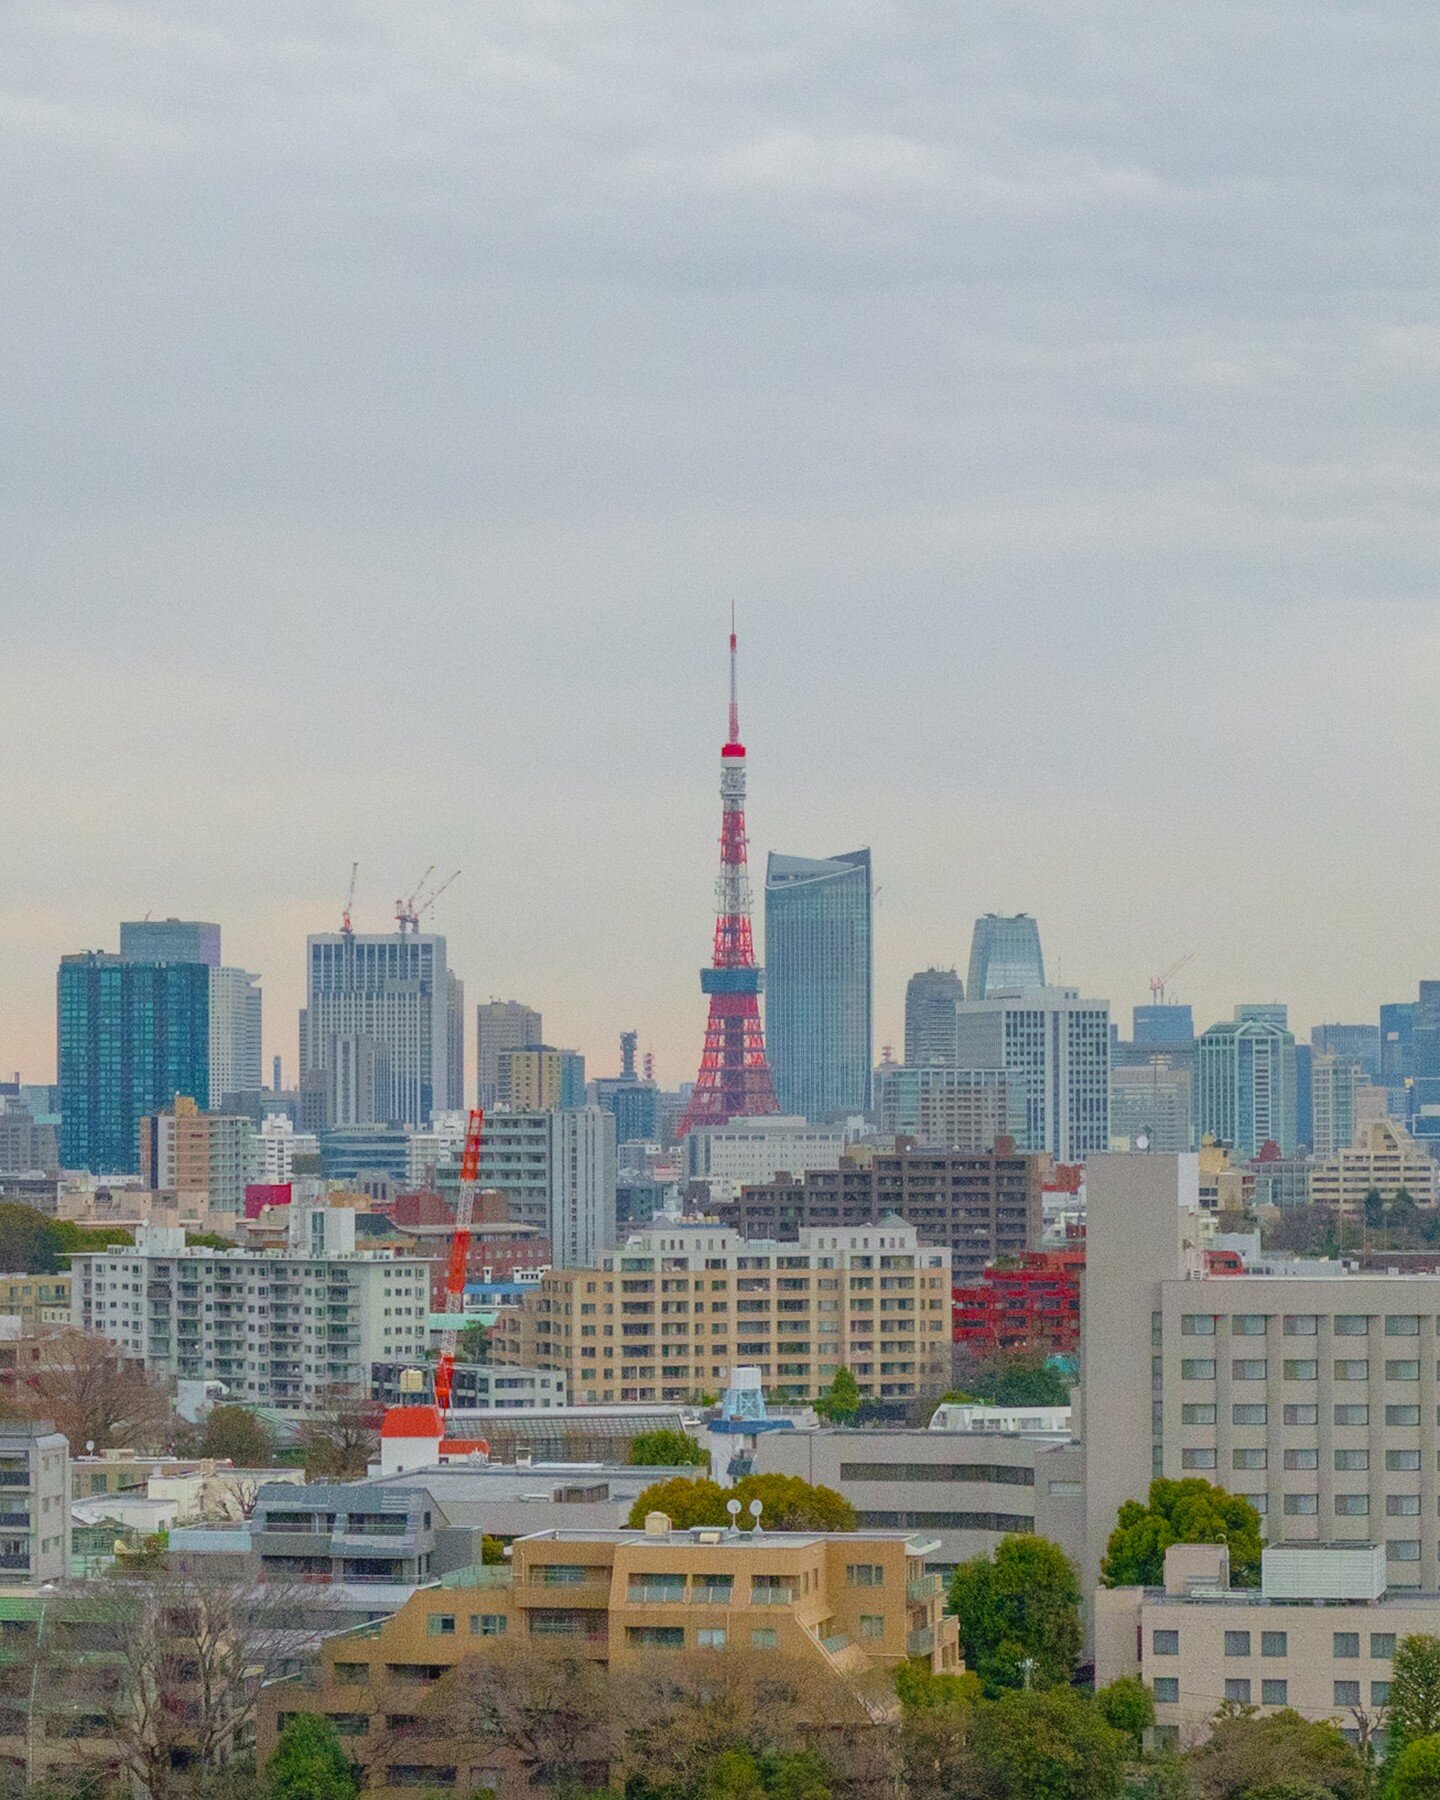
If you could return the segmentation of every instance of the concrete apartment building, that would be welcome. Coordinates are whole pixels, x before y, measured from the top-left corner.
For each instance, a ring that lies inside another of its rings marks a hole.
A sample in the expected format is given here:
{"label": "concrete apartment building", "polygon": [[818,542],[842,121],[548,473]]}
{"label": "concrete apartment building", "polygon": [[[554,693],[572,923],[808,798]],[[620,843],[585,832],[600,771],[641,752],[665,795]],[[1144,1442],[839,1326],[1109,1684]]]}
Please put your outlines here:
{"label": "concrete apartment building", "polygon": [[1311,1204],[1350,1214],[1362,1213],[1366,1194],[1374,1189],[1387,1201],[1404,1189],[1419,1206],[1430,1206],[1437,1200],[1437,1167],[1434,1159],[1398,1121],[1385,1117],[1358,1125],[1354,1144],[1312,1162],[1309,1174],[1309,1196]]}
{"label": "concrete apartment building", "polygon": [[63,1579],[69,1574],[70,1506],[69,1449],[65,1437],[45,1422],[7,1420],[0,1423],[0,1579],[9,1585],[32,1586]]}
{"label": "concrete apartment building", "polygon": [[[798,1662],[847,1685],[874,1707],[892,1703],[891,1672],[910,1657],[923,1657],[936,1673],[961,1669],[956,1620],[944,1616],[940,1580],[925,1571],[926,1541],[901,1532],[838,1534],[730,1531],[716,1526],[673,1531],[665,1514],[652,1514],[644,1530],[545,1531],[516,1540],[509,1566],[467,1568],[416,1594],[395,1616],[357,1633],[325,1640],[316,1679],[275,1683],[262,1692],[257,1751],[263,1761],[290,1713],[316,1712],[335,1720],[372,1793],[424,1786],[443,1791],[462,1784],[488,1787],[504,1800],[522,1800],[533,1792],[528,1774],[492,1744],[465,1741],[448,1711],[445,1678],[458,1664],[502,1640],[508,1645],[535,1642],[622,1670],[659,1655],[736,1650],[777,1656],[777,1669]],[[400,1738],[385,1725],[399,1713],[411,1721]]]}
{"label": "concrete apartment building", "polygon": [[581,1106],[567,1109],[488,1113],[479,1164],[481,1186],[505,1194],[511,1220],[540,1228],[549,1239],[555,1266],[565,1268],[588,1267],[615,1244],[617,1167],[614,1115],[596,1107]]}
{"label": "concrete apartment building", "polygon": [[202,1112],[195,1101],[180,1094],[168,1110],[140,1119],[140,1176],[150,1190],[208,1196],[210,1211],[238,1216],[244,1212],[245,1186],[256,1177],[255,1127],[249,1117]]}
{"label": "concrete apartment building", "polygon": [[942,1153],[906,1149],[890,1154],[744,1188],[734,1203],[717,1209],[717,1215],[744,1238],[792,1239],[804,1231],[860,1228],[894,1215],[914,1226],[922,1242],[949,1246],[955,1281],[972,1283],[997,1256],[1037,1248],[1043,1229],[1043,1178],[1048,1159],[1019,1154],[1005,1147],[986,1153]]}
{"label": "concrete apartment building", "polygon": [[[369,1392],[372,1363],[407,1358],[422,1360],[427,1344],[429,1266],[423,1261],[354,1251],[354,1215],[345,1209],[297,1209],[295,1247],[279,1252],[187,1248],[180,1228],[141,1226],[134,1247],[76,1255],[72,1262],[72,1324],[103,1334],[155,1373],[182,1381],[220,1381],[234,1401],[302,1412],[315,1406],[328,1387],[345,1386]],[[323,1234],[304,1242],[307,1224]]]}
{"label": "concrete apartment building", "polygon": [[927,1065],[882,1064],[876,1073],[876,1110],[879,1132],[886,1137],[912,1137],[918,1145],[932,1149],[990,1152],[1001,1139],[1021,1140],[1027,1126],[1021,1089],[1003,1069],[986,1070]]}
{"label": "concrete apartment building", "polygon": [[815,1169],[838,1168],[846,1144],[843,1129],[812,1124],[798,1116],[776,1115],[733,1119],[723,1125],[697,1127],[683,1140],[688,1178],[723,1185],[768,1182],[781,1172],[796,1174]]}
{"label": "concrete apartment building", "polygon": [[8,1315],[18,1317],[22,1334],[33,1334],[43,1327],[69,1325],[71,1276],[67,1273],[36,1275],[21,1273],[0,1274],[0,1316]]}
{"label": "concrete apartment building", "polygon": [[674,1223],[635,1234],[595,1269],[551,1271],[523,1301],[498,1319],[492,1339],[495,1357],[527,1367],[564,1369],[575,1401],[688,1401],[708,1390],[721,1391],[736,1364],[756,1365],[767,1388],[811,1395],[828,1385],[837,1366],[848,1366],[867,1396],[909,1398],[934,1385],[948,1367],[951,1307],[949,1250],[921,1245],[914,1227],[893,1216],[853,1228],[805,1229],[791,1242],[752,1239],[706,1222]]}

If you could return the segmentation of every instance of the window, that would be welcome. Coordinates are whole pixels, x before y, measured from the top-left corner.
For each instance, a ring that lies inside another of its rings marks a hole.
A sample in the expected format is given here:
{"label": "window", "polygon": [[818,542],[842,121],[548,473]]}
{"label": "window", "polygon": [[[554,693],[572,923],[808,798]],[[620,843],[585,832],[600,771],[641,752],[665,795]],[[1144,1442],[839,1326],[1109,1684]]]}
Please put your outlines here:
{"label": "window", "polygon": [[1350,1493],[1352,1494],[1336,1494],[1334,1501],[1335,1516],[1350,1517],[1358,1517],[1369,1516],[1369,1494]]}
{"label": "window", "polygon": [[1286,1360],[1283,1364],[1283,1376],[1288,1381],[1314,1381],[1318,1379],[1318,1363],[1313,1360]]}
{"label": "window", "polygon": [[1152,1684],[1154,1698],[1157,1704],[1168,1704],[1179,1703],[1179,1680],[1174,1677],[1156,1677]]}
{"label": "window", "polygon": [[1267,1360],[1263,1358],[1256,1359],[1232,1359],[1232,1379],[1239,1381],[1264,1381],[1267,1377]]}
{"label": "window", "polygon": [[1361,1684],[1358,1680],[1336,1680],[1333,1685],[1333,1705],[1338,1706],[1356,1706],[1360,1704]]}
{"label": "window", "polygon": [[1387,1543],[1387,1560],[1398,1562],[1418,1562],[1420,1558],[1420,1540],[1409,1540],[1389,1539]]}
{"label": "window", "polygon": [[1360,1640],[1358,1632],[1333,1632],[1332,1645],[1332,1655],[1338,1659],[1349,1659],[1358,1658],[1360,1654]]}
{"label": "window", "polygon": [[1288,1704],[1288,1684],[1286,1679],[1263,1679],[1261,1685],[1261,1696],[1262,1704],[1283,1707]]}
{"label": "window", "polygon": [[1386,1337],[1411,1337],[1419,1335],[1420,1321],[1418,1315],[1387,1315],[1385,1319],[1384,1330]]}
{"label": "window", "polygon": [[1368,1336],[1369,1326],[1369,1318],[1365,1315],[1351,1315],[1339,1314],[1333,1318],[1333,1331],[1336,1336]]}
{"label": "window", "polygon": [[1237,1403],[1232,1406],[1232,1424],[1239,1426],[1265,1426],[1268,1421],[1268,1407],[1262,1403]]}
{"label": "window", "polygon": [[1249,1705],[1251,1698],[1251,1682],[1249,1678],[1227,1678],[1224,1682],[1224,1699],[1228,1702]]}
{"label": "window", "polygon": [[1179,1629],[1155,1629],[1152,1634],[1152,1654],[1158,1656],[1179,1654]]}
{"label": "window", "polygon": [[1267,1466],[1267,1451],[1262,1448],[1249,1448],[1232,1451],[1232,1467],[1237,1470],[1264,1470]]}
{"label": "window", "polygon": [[498,1637],[506,1634],[508,1621],[506,1615],[500,1614],[470,1615],[470,1634],[485,1637]]}
{"label": "window", "polygon": [[883,1566],[874,1564],[855,1564],[846,1566],[846,1582],[849,1587],[878,1587],[883,1585]]}
{"label": "window", "polygon": [[1212,1448],[1188,1448],[1182,1450],[1181,1460],[1183,1470],[1214,1470],[1217,1466],[1217,1452]]}
{"label": "window", "polygon": [[1285,1315],[1283,1323],[1283,1334],[1287,1336],[1316,1336],[1318,1332],[1318,1315]]}
{"label": "window", "polygon": [[701,1649],[722,1649],[726,1648],[727,1634],[725,1628],[711,1627],[703,1627],[697,1630],[696,1638],[697,1647]]}
{"label": "window", "polygon": [[1215,1316],[1207,1315],[1184,1314],[1181,1319],[1181,1333],[1185,1336],[1214,1336],[1216,1328]]}
{"label": "window", "polygon": [[1369,1405],[1362,1403],[1347,1403],[1334,1406],[1334,1423],[1338,1426],[1368,1426]]}
{"label": "window", "polygon": [[1334,1363],[1334,1379],[1338,1382],[1350,1382],[1367,1381],[1369,1377],[1369,1362],[1364,1359],[1337,1359]]}
{"label": "window", "polygon": [[1367,1449],[1337,1449],[1334,1453],[1334,1466],[1337,1471],[1360,1471],[1369,1469],[1369,1453]]}
{"label": "window", "polygon": [[1392,1659],[1395,1652],[1396,1634],[1371,1632],[1370,1637],[1370,1654],[1373,1659]]}
{"label": "window", "polygon": [[1286,1450],[1284,1454],[1284,1467],[1288,1470],[1314,1470],[1318,1468],[1318,1450],[1311,1448]]}
{"label": "window", "polygon": [[1216,1421],[1216,1408],[1214,1404],[1193,1403],[1195,1404],[1183,1404],[1181,1410],[1181,1423],[1188,1425],[1214,1425]]}
{"label": "window", "polygon": [[1381,1706],[1388,1705],[1391,1691],[1391,1681],[1384,1679],[1372,1681],[1370,1685],[1370,1697],[1372,1705]]}
{"label": "window", "polygon": [[1240,1497],[1245,1498],[1261,1517],[1267,1516],[1268,1508],[1268,1493],[1242,1493]]}
{"label": "window", "polygon": [[437,1636],[455,1635],[456,1620],[454,1615],[431,1614],[427,1620],[427,1629],[428,1635]]}
{"label": "window", "polygon": [[353,1685],[367,1685],[369,1680],[369,1664],[364,1662],[336,1662],[333,1667],[336,1684]]}
{"label": "window", "polygon": [[1288,1632],[1272,1630],[1261,1632],[1261,1657],[1285,1657],[1288,1653]]}
{"label": "window", "polygon": [[1229,1657],[1248,1657],[1251,1653],[1251,1633],[1246,1630],[1227,1630],[1224,1634],[1224,1656]]}
{"label": "window", "polygon": [[1286,1404],[1283,1409],[1283,1421],[1286,1426],[1315,1426],[1318,1422],[1318,1409],[1316,1405],[1308,1403]]}
{"label": "window", "polygon": [[778,1632],[772,1628],[752,1628],[750,1635],[751,1648],[760,1649],[776,1649],[778,1642]]}
{"label": "window", "polygon": [[1214,1359],[1183,1359],[1181,1365],[1182,1380],[1214,1380],[1216,1371]]}
{"label": "window", "polygon": [[1385,1451],[1385,1467],[1388,1472],[1417,1472],[1420,1468],[1420,1453],[1417,1449],[1403,1450],[1391,1450]]}
{"label": "window", "polygon": [[648,1648],[683,1648],[685,1640],[684,1628],[679,1626],[628,1626],[626,1630],[626,1641],[630,1646]]}
{"label": "window", "polygon": [[1385,1366],[1386,1380],[1409,1382],[1418,1381],[1420,1368],[1418,1360],[1387,1359]]}
{"label": "window", "polygon": [[1246,1315],[1236,1314],[1231,1317],[1231,1336],[1264,1336],[1266,1328],[1266,1315]]}
{"label": "window", "polygon": [[883,1637],[884,1633],[884,1619],[882,1615],[860,1615],[860,1630],[862,1638],[875,1639]]}
{"label": "window", "polygon": [[1386,1497],[1386,1516],[1391,1517],[1418,1517],[1420,1513],[1420,1495],[1393,1494]]}
{"label": "window", "polygon": [[1318,1514],[1318,1497],[1312,1493],[1290,1493],[1284,1495],[1283,1508],[1285,1514],[1295,1516],[1306,1516]]}
{"label": "window", "polygon": [[1417,1405],[1387,1405],[1385,1409],[1385,1423],[1390,1426],[1419,1426],[1419,1409]]}

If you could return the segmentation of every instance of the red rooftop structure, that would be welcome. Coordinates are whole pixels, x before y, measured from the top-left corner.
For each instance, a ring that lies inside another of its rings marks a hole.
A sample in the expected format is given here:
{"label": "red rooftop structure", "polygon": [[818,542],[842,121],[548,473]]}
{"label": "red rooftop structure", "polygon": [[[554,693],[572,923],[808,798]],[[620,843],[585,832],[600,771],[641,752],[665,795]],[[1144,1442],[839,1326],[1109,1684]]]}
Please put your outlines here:
{"label": "red rooftop structure", "polygon": [[1080,1344],[1080,1279],[1086,1261],[1083,1243],[1074,1248],[1025,1252],[1006,1266],[989,1266],[977,1284],[953,1288],[953,1338],[982,1352],[1040,1349],[1049,1354],[1075,1354]]}

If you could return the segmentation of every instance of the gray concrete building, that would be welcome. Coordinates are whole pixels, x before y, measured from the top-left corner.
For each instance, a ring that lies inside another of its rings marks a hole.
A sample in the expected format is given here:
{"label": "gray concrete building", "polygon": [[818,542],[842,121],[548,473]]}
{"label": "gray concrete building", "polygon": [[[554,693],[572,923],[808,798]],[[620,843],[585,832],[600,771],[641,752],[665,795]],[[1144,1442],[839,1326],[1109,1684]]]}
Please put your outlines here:
{"label": "gray concrete building", "polygon": [[67,1577],[70,1559],[71,1507],[68,1447],[65,1437],[46,1422],[7,1420],[0,1423],[0,1578],[5,1584],[30,1586]]}

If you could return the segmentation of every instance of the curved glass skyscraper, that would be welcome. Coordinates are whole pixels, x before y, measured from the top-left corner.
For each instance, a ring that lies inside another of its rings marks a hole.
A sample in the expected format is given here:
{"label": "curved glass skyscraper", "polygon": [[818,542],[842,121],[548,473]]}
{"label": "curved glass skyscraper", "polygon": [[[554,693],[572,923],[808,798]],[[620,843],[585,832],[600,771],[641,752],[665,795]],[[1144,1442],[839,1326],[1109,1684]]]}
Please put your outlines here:
{"label": "curved glass skyscraper", "polygon": [[871,1100],[872,1020],[871,856],[868,848],[829,859],[810,859],[770,853],[765,880],[766,1039],[780,1112],[819,1121],[835,1115],[868,1110]]}
{"label": "curved glass skyscraper", "polygon": [[966,988],[967,997],[971,1002],[990,998],[1001,992],[1022,991],[1045,987],[1044,966],[1037,921],[1023,913],[1015,916],[986,915],[975,922]]}

